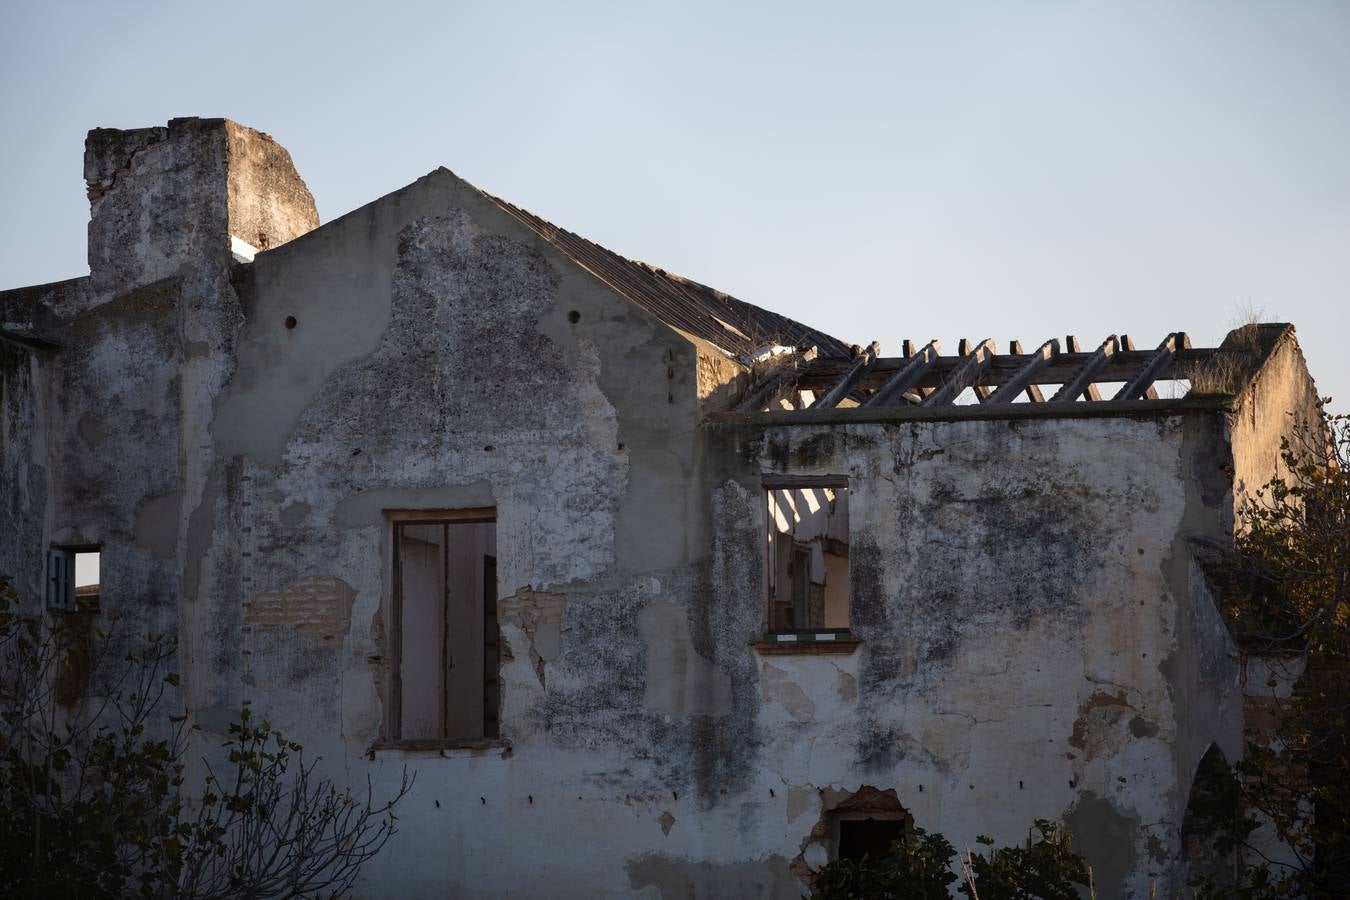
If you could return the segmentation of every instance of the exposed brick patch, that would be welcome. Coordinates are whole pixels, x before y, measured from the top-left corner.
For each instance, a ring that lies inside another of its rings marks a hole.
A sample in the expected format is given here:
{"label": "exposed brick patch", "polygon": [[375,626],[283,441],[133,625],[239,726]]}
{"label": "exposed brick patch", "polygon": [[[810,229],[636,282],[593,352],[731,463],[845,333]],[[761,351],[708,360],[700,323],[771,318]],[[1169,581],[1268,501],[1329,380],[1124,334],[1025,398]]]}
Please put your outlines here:
{"label": "exposed brick patch", "polygon": [[499,622],[517,625],[524,631],[529,641],[529,654],[541,686],[545,684],[545,663],[554,660],[558,653],[562,618],[566,595],[560,593],[540,592],[527,588],[498,601]]}
{"label": "exposed brick patch", "polygon": [[246,608],[244,624],[255,627],[296,626],[301,633],[320,640],[340,640],[348,629],[354,597],[354,590],[343,580],[329,576],[313,576],[298,580],[281,591],[258,594]]}
{"label": "exposed brick patch", "polygon": [[1133,709],[1128,702],[1124,690],[1113,694],[1097,690],[1081,705],[1079,717],[1075,721],[1072,734],[1067,741],[1070,745],[1084,752],[1088,758],[1099,755],[1114,734],[1114,730],[1120,721]]}

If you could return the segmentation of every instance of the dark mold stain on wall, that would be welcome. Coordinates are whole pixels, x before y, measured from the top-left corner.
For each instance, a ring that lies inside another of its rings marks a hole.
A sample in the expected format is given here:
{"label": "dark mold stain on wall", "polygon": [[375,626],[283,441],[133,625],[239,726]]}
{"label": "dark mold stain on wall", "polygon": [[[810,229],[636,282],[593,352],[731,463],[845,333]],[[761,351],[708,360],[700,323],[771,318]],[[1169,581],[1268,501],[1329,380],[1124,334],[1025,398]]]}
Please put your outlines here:
{"label": "dark mold stain on wall", "polygon": [[[566,615],[567,643],[559,664],[567,673],[566,688],[551,688],[529,709],[526,720],[545,731],[551,744],[579,749],[620,749],[641,764],[638,773],[608,773],[601,781],[608,787],[640,792],[655,787],[681,794],[687,791],[705,808],[715,807],[742,792],[757,772],[760,740],[756,724],[759,705],[758,672],[748,644],[761,626],[759,603],[745,603],[744,584],[759,584],[758,560],[744,551],[744,541],[761,526],[750,497],[734,489],[723,489],[714,515],[720,526],[739,537],[714,543],[712,572],[692,577],[674,571],[659,576],[660,593],[636,584],[609,591],[582,591],[570,594]],[[686,671],[662,673],[651,668],[647,656],[658,648],[643,645],[640,617],[655,605],[663,605],[686,623],[669,629],[661,639],[676,640],[681,626],[689,630],[688,654],[698,655],[710,677],[726,680],[726,708],[703,712],[709,697],[685,696],[677,686],[657,685],[659,695],[690,706],[683,712],[648,708],[649,676],[672,677],[684,685]]]}
{"label": "dark mold stain on wall", "polygon": [[1122,813],[1108,800],[1089,791],[1064,815],[1064,824],[1073,836],[1075,846],[1083,852],[1092,868],[1098,895],[1102,900],[1117,900],[1122,897],[1122,884],[1125,877],[1134,867],[1136,855],[1135,835],[1140,823],[1136,818]]}

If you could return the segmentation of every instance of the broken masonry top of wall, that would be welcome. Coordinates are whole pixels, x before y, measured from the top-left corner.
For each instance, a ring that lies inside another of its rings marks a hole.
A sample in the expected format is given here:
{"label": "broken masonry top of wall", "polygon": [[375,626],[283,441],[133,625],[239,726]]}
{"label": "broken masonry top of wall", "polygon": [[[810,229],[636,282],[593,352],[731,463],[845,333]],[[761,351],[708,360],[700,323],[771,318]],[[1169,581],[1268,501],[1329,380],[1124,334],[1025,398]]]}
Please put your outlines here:
{"label": "broken masonry top of wall", "polygon": [[97,293],[124,291],[178,274],[186,267],[229,266],[232,248],[255,252],[275,247],[320,226],[312,195],[298,174],[286,149],[266,134],[225,119],[178,118],[161,127],[126,130],[94,128],[86,138],[84,171],[91,208],[88,255],[92,285]]}

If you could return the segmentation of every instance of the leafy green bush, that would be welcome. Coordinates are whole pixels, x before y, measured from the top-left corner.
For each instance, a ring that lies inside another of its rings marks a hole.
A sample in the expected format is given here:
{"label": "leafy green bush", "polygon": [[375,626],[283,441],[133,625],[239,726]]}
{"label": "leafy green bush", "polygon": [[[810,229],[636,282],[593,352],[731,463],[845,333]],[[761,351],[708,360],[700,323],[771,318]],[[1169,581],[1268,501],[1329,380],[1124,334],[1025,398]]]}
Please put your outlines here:
{"label": "leafy green bush", "polygon": [[1040,836],[1034,841],[1029,839],[1025,847],[994,848],[992,838],[979,836],[976,842],[988,848],[988,856],[969,854],[962,867],[965,878],[960,891],[973,900],[1078,900],[1080,894],[1077,886],[1090,886],[1090,875],[1084,856],[1072,849],[1070,835],[1063,827],[1039,818],[1033,826]]}
{"label": "leafy green bush", "polygon": [[[1033,826],[1040,836],[1023,847],[994,848],[991,838],[981,837],[976,840],[987,849],[987,856],[969,852],[959,865],[964,879],[959,892],[973,900],[1080,900],[1079,886],[1090,886],[1090,874],[1082,854],[1074,851],[1067,830],[1046,820],[1037,820]],[[931,834],[917,828],[903,839],[893,843],[889,854],[882,857],[832,861],[820,870],[814,879],[812,900],[950,900],[950,886],[959,879],[952,869],[957,852],[941,834]]]}
{"label": "leafy green bush", "polygon": [[865,857],[860,861],[840,860],[828,864],[816,876],[812,897],[816,900],[931,900],[950,900],[949,885],[958,879],[950,868],[955,851],[949,842],[940,835],[926,833],[923,829],[915,828],[906,838],[893,843],[889,854],[877,859]]}

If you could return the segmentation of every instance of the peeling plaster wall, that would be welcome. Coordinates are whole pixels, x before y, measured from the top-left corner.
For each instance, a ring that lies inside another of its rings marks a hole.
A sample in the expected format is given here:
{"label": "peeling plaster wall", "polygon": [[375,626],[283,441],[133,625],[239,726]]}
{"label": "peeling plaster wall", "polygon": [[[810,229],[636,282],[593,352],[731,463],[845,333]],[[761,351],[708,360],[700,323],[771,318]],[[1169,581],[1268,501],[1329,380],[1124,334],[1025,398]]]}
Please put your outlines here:
{"label": "peeling plaster wall", "polygon": [[[233,371],[232,343],[241,313],[232,285],[229,229],[236,220],[272,230],[278,243],[317,223],[312,202],[286,156],[264,136],[223,119],[175,119],[165,127],[131,130],[95,129],[86,140],[84,167],[90,201],[89,276],[51,285],[0,293],[0,321],[47,336],[59,345],[50,352],[29,353],[16,363],[6,347],[4,418],[12,432],[4,447],[5,508],[15,525],[4,528],[0,564],[16,574],[28,600],[39,603],[44,593],[45,553],[52,544],[100,545],[102,549],[100,600],[105,626],[117,615],[116,639],[135,642],[147,635],[179,632],[191,609],[180,605],[184,569],[192,567],[180,535],[211,462],[209,431],[213,396]],[[191,641],[181,643],[180,668],[192,670]]]}
{"label": "peeling plaster wall", "polygon": [[[334,768],[388,788],[405,764],[418,771],[418,787],[400,812],[402,832],[370,872],[369,885],[397,884],[400,896],[508,896],[559,883],[562,897],[633,890],[623,862],[688,831],[684,804],[717,805],[717,768],[733,765],[738,732],[717,721],[737,706],[742,729],[750,723],[753,696],[711,659],[713,638],[691,605],[716,603],[706,592],[706,514],[697,491],[700,399],[712,388],[698,376],[696,346],[597,282],[458,178],[443,171],[260,257],[234,280],[246,315],[238,337],[236,373],[215,404],[210,427],[216,464],[206,481],[210,508],[189,531],[189,557],[201,556],[196,616],[203,635],[187,689],[207,728],[224,727],[227,711],[250,701]],[[377,749],[385,717],[390,549],[386,509],[496,508],[503,682],[501,745],[437,753]],[[529,868],[510,864],[522,846],[558,845],[560,831],[584,835],[593,827],[629,849],[600,855],[592,845],[548,852]],[[350,590],[350,624],[341,636],[330,631],[334,602],[316,616],[312,590],[296,590],[322,579]],[[741,683],[752,671],[742,652]]]}
{"label": "peeling plaster wall", "polygon": [[701,412],[705,414],[729,410],[742,399],[749,380],[749,368],[728,356],[724,351],[694,336],[681,332],[697,349],[696,378],[698,395],[701,401]]}
{"label": "peeling plaster wall", "polygon": [[1280,340],[1253,381],[1238,398],[1237,406],[1231,418],[1231,441],[1234,464],[1233,481],[1235,514],[1259,488],[1263,488],[1272,478],[1288,475],[1281,456],[1281,439],[1304,433],[1317,422],[1317,391],[1291,328]]}
{"label": "peeling plaster wall", "polygon": [[[0,336],[0,573],[11,578],[24,606],[32,611],[40,607],[45,591],[46,553],[53,527],[53,448],[61,445],[52,437],[60,433],[60,411],[65,404],[82,402],[77,397],[53,409],[53,379],[61,377],[62,354],[58,348],[40,349]],[[0,328],[37,333],[59,333],[62,318],[87,307],[88,277],[0,292]]]}
{"label": "peeling plaster wall", "polygon": [[[1208,472],[1224,420],[1213,414],[1163,419],[1054,419],[748,429],[726,426],[721,458],[751,463],[729,469],[716,494],[760,504],[759,472],[848,476],[852,533],[850,556],[853,630],[865,643],[850,656],[770,656],[758,661],[757,755],[760,816],[783,821],[777,806],[798,792],[829,786],[893,786],[917,823],[965,846],[981,832],[1009,842],[1021,840],[1032,818],[1066,819],[1094,865],[1101,897],[1145,897],[1155,879],[1161,896],[1183,886],[1175,863],[1194,746],[1240,733],[1240,689],[1210,600],[1193,583],[1187,538],[1217,536],[1225,495]],[[748,608],[760,603],[762,574],[748,558],[730,577]],[[787,829],[804,841],[817,816],[800,814]],[[750,558],[749,536],[718,532]],[[809,842],[801,847],[805,863],[824,858]],[[1209,641],[1201,660],[1187,641]],[[778,799],[767,798],[767,785],[779,785]]]}
{"label": "peeling plaster wall", "polygon": [[[356,580],[352,632],[333,665],[297,629],[244,632],[255,683],[297,685],[265,694],[275,720],[353,772],[371,771],[386,788],[404,763],[417,769],[419,787],[401,814],[404,831],[370,873],[369,885],[398,884],[400,895],[529,896],[546,883],[552,896],[783,896],[797,890],[797,874],[825,861],[816,842],[824,794],[874,784],[893,788],[919,824],[969,843],[977,832],[1018,841],[1033,817],[1066,818],[1094,862],[1102,897],[1145,897],[1150,883],[1179,889],[1178,835],[1190,774],[1180,748],[1233,729],[1225,654],[1192,662],[1184,637],[1216,626],[1184,544],[1190,537],[1212,537],[1227,495],[1190,486],[1223,421],[1218,418],[1116,419],[803,428],[715,435],[701,460],[709,498],[706,523],[672,521],[674,529],[711,533],[709,552],[675,566],[635,572],[608,556],[580,574],[558,562],[585,552],[580,535],[553,524],[502,549],[504,664],[503,747],[428,754],[377,751],[372,762],[361,755],[379,731],[379,575],[368,562],[384,550],[379,527],[363,535],[384,504],[477,505],[496,501],[504,535],[515,516],[476,443],[432,455],[449,461],[429,484],[463,478],[461,494],[398,485],[376,505],[359,483],[328,494],[317,487],[313,444],[291,439],[270,506],[305,505],[305,532],[285,544],[290,557]],[[763,471],[850,476],[854,625],[865,644],[851,656],[760,657],[747,645],[762,630],[762,496],[757,477]],[[323,459],[330,480],[344,458],[355,470],[392,461],[376,446],[342,444]],[[561,487],[524,467],[511,469],[537,503]],[[620,490],[595,518],[607,535],[631,499]],[[622,433],[633,396],[615,394],[613,425]],[[598,444],[586,450],[613,475],[623,461]],[[646,353],[658,368],[671,349],[656,339]],[[1222,694],[1222,708],[1197,721],[1191,716],[1214,698]],[[381,467],[369,480],[388,485],[393,470]]]}
{"label": "peeling plaster wall", "polygon": [[[203,730],[198,750],[211,753],[235,710],[248,702],[308,750],[326,774],[388,794],[406,765],[418,780],[399,810],[400,832],[365,872],[362,897],[790,897],[827,857],[822,815],[865,785],[964,847],[979,832],[1016,842],[1034,817],[1066,818],[1094,863],[1103,899],[1179,890],[1178,833],[1194,767],[1211,742],[1230,752],[1241,731],[1242,698],[1226,635],[1187,542],[1225,539],[1233,505],[1232,471],[1257,471],[1273,439],[1219,414],[760,427],[698,424],[705,411],[728,408],[744,386],[744,367],[676,332],[615,293],[445,169],[321,228],[288,156],[269,138],[222,120],[175,120],[167,128],[91,134],[87,163],[93,208],[90,278],[0,296],[1,319],[55,317],[68,346],[48,359],[0,342],[0,524],[18,535],[0,554],[38,592],[48,542],[102,542],[106,604],[179,632],[183,701]],[[500,741],[433,752],[386,747],[391,549],[386,511],[495,507],[502,697]],[[851,624],[863,643],[850,654],[762,655],[751,646],[764,630],[765,472],[849,476]],[[266,249],[248,266],[229,262],[230,233]]]}
{"label": "peeling plaster wall", "polygon": [[49,376],[48,360],[30,350],[0,340],[0,537],[0,573],[14,579],[15,587],[30,603],[42,592],[45,567],[43,541],[50,489],[50,466],[43,437],[46,433],[46,383]]}
{"label": "peeling plaster wall", "polygon": [[178,581],[176,547],[180,469],[179,393],[181,386],[177,307],[181,296],[176,282],[161,281],[120,294],[67,320],[62,336],[67,342],[54,373],[50,455],[55,486],[49,506],[51,543],[104,546],[100,593],[102,609],[125,617],[126,636],[172,632],[176,626]]}

